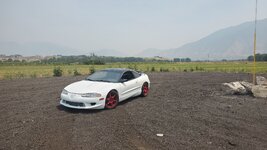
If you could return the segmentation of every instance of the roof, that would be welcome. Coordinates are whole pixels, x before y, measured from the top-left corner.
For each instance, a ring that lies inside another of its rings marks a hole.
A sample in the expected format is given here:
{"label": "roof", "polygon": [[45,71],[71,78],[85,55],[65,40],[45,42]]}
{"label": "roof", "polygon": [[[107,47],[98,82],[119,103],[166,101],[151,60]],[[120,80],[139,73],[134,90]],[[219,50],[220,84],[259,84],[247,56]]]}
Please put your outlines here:
{"label": "roof", "polygon": [[128,71],[133,71],[131,69],[125,68],[108,68],[106,69],[102,69],[106,71],[110,71],[121,72],[122,73]]}

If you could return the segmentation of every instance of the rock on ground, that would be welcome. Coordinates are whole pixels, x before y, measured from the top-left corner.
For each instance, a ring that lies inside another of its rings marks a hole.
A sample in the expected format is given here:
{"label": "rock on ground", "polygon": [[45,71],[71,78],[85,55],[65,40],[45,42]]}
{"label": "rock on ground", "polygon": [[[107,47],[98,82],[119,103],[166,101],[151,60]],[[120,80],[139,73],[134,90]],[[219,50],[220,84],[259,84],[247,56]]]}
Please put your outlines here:
{"label": "rock on ground", "polygon": [[246,91],[247,89],[247,94],[251,94],[252,92],[252,88],[253,84],[248,82],[242,81],[241,80],[240,84],[245,87]]}
{"label": "rock on ground", "polygon": [[267,79],[266,78],[261,76],[257,76],[256,79],[257,86],[258,85],[267,85]]}
{"label": "rock on ground", "polygon": [[252,92],[255,97],[266,98],[267,98],[267,86],[260,85],[256,85],[252,87]]}
{"label": "rock on ground", "polygon": [[227,93],[225,94],[231,94],[231,95],[235,94],[239,94],[244,95],[248,93],[245,87],[239,82],[231,82],[229,83],[223,83],[222,89]]}

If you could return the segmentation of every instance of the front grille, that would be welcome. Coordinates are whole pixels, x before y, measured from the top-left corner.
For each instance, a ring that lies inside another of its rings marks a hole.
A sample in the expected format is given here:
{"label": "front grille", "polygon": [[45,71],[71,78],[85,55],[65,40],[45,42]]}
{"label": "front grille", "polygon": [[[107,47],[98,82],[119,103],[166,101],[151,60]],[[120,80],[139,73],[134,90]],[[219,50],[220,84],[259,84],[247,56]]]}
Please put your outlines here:
{"label": "front grille", "polygon": [[65,103],[70,105],[75,106],[84,107],[85,106],[84,103],[76,102],[66,101],[64,100]]}

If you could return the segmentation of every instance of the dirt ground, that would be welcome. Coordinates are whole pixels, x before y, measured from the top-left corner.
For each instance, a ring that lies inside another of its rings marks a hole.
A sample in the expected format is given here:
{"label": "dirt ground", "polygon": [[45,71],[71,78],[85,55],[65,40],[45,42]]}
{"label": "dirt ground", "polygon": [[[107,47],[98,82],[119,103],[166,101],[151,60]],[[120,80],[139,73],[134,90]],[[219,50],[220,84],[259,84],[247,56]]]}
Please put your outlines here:
{"label": "dirt ground", "polygon": [[[150,73],[149,76],[151,80],[151,90],[148,97],[141,97],[133,98],[121,103],[116,109],[110,110],[74,110],[65,108],[59,105],[59,95],[64,86],[75,81],[83,79],[85,76],[73,77],[64,77],[29,79],[7,81],[0,81],[0,149],[70,149],[84,149],[89,150],[106,149],[111,150],[116,149],[131,150],[138,149],[142,150],[149,149],[169,149],[173,150],[180,149],[267,149],[267,99],[255,98],[251,96],[237,96],[225,95],[221,90],[221,83],[239,80],[245,80],[250,81],[251,75],[247,74],[205,73]],[[157,133],[162,133],[164,137],[157,137]]]}

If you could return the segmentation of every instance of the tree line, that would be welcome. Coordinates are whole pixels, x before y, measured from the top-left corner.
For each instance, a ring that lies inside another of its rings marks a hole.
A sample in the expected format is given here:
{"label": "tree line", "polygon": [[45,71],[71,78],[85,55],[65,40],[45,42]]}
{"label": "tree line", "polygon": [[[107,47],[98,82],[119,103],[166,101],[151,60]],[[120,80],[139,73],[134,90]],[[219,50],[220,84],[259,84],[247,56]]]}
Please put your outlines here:
{"label": "tree line", "polygon": [[[256,61],[267,61],[267,54],[257,54],[255,55]],[[250,61],[254,61],[254,56],[252,55],[250,56],[248,56],[247,60]]]}
{"label": "tree line", "polygon": [[191,62],[191,59],[189,58],[174,58],[173,61],[176,62]]}
{"label": "tree line", "polygon": [[[94,54],[89,55],[91,56],[84,55],[72,56],[58,56],[47,59],[45,59],[34,61],[29,62],[24,60],[14,60],[10,59],[6,60],[0,60],[0,64],[13,64],[24,65],[31,64],[29,65],[36,64],[71,64],[96,65],[103,65],[107,63],[122,62],[191,62],[191,58],[182,58],[166,59],[149,58],[133,57],[123,57],[103,56],[98,56]],[[256,54],[256,61],[267,61],[267,54]],[[247,57],[247,61],[253,61],[254,57],[252,55]]]}
{"label": "tree line", "polygon": [[[16,60],[9,59],[7,60],[0,60],[0,64],[11,64],[26,65],[31,64],[29,65],[36,64],[74,64],[93,65],[103,65],[107,63],[122,62],[167,62],[173,62],[173,60],[169,59],[146,58],[136,57],[123,57],[103,56],[98,56],[94,54],[89,55],[91,56],[84,55],[72,56],[57,56],[47,59],[43,59],[35,61],[34,61]],[[180,59],[179,57],[179,61],[184,61],[184,59]],[[188,59],[191,61],[191,59],[188,58],[186,60],[188,61]],[[174,61],[177,62],[177,61],[178,60]]]}

